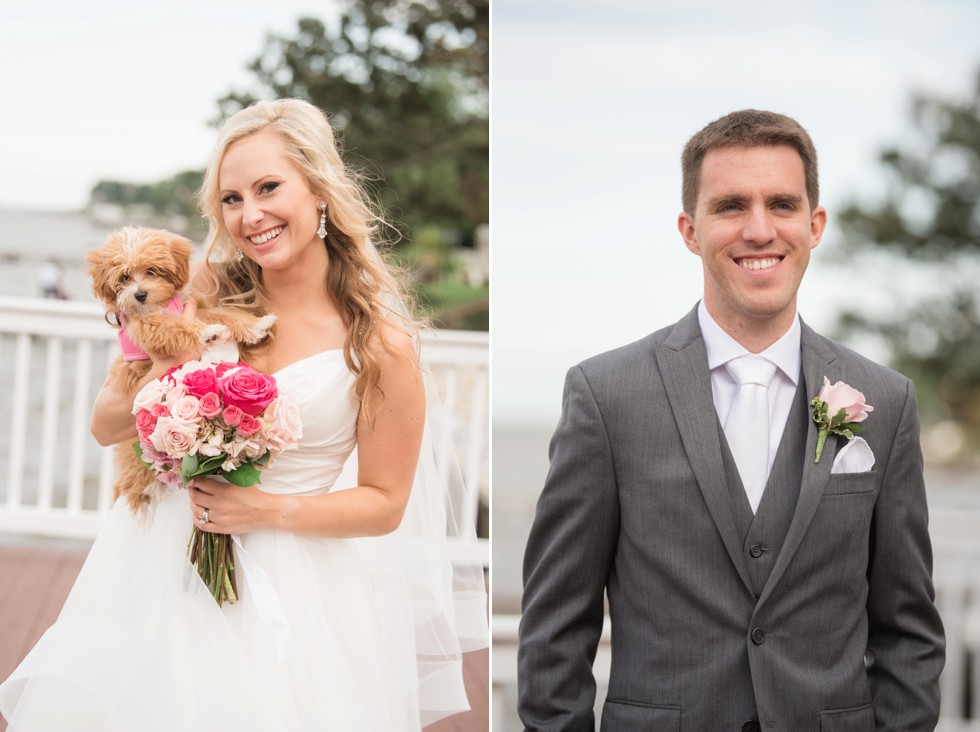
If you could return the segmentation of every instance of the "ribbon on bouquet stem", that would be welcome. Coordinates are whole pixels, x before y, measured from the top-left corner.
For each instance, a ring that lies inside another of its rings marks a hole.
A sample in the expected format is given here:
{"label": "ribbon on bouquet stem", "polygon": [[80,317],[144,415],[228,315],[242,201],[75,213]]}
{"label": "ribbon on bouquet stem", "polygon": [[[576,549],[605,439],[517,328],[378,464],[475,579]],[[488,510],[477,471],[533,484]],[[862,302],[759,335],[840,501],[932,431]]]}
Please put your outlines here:
{"label": "ribbon on bouquet stem", "polygon": [[238,535],[232,533],[232,538],[237,550],[239,565],[246,578],[248,589],[260,618],[270,631],[280,663],[285,663],[290,639],[291,631],[289,623],[277,593],[258,561],[245,550]]}

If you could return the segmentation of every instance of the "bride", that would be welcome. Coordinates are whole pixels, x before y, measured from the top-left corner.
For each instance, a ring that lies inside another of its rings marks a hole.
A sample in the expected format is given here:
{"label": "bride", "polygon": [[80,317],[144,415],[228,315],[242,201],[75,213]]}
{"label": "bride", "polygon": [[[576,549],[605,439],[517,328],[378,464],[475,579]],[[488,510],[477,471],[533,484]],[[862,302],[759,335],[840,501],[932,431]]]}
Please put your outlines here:
{"label": "bride", "polygon": [[[300,445],[262,474],[261,486],[243,488],[200,477],[186,490],[171,490],[142,517],[131,516],[123,500],[114,506],[58,619],[0,689],[0,708],[15,732],[39,730],[364,731],[412,730],[468,707],[462,683],[461,651],[486,645],[486,610],[481,571],[452,572],[444,541],[453,514],[441,460],[438,470],[427,411],[429,377],[417,353],[417,334],[395,284],[369,240],[379,220],[340,160],[326,117],[306,101],[284,100],[254,104],[232,117],[222,129],[200,193],[210,227],[208,256],[192,282],[200,298],[279,316],[271,343],[247,356],[253,366],[275,377],[279,388],[298,405],[303,424]],[[185,557],[192,520],[201,530],[238,535],[240,602],[218,606]],[[104,387],[96,403],[91,430],[102,445],[135,439],[132,397]],[[176,364],[158,359],[144,383]]]}

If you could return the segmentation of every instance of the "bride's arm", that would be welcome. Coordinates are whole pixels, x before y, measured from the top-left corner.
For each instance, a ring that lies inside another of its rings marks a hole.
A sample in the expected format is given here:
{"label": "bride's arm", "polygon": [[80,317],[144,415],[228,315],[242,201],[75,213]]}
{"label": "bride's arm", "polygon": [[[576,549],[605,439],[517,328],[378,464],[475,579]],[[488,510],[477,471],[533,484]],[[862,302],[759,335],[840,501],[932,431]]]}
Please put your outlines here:
{"label": "bride's arm", "polygon": [[375,351],[381,367],[380,387],[384,397],[373,428],[359,418],[357,430],[358,456],[358,487],[315,496],[288,496],[267,494],[255,487],[244,489],[209,479],[195,479],[190,492],[194,517],[199,520],[205,508],[210,512],[206,530],[221,533],[241,533],[262,528],[275,528],[302,534],[335,537],[375,536],[389,533],[398,527],[407,504],[420,450],[425,414],[424,388],[413,344],[408,337],[392,330],[386,338],[390,350],[379,347]]}
{"label": "bride's arm", "polygon": [[94,403],[90,428],[91,433],[100,445],[108,446],[128,441],[135,441],[137,437],[136,421],[132,413],[134,398],[143,386],[162,375],[173,366],[179,365],[182,361],[175,359],[156,359],[151,369],[129,392],[118,387],[111,375],[105,381]]}

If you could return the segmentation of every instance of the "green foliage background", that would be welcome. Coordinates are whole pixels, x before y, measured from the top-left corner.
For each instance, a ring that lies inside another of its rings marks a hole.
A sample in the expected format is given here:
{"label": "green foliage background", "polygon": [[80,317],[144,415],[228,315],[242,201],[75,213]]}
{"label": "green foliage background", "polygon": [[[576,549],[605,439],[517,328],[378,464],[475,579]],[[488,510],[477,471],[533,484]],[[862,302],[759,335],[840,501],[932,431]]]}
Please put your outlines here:
{"label": "green foliage background", "polygon": [[[249,68],[256,78],[251,89],[231,91],[219,100],[215,125],[256,100],[289,97],[304,98],[324,110],[332,120],[348,165],[359,174],[391,225],[398,261],[412,274],[424,312],[442,327],[489,329],[489,292],[486,280],[474,282],[460,261],[461,253],[472,249],[489,216],[489,0],[346,0],[339,16],[326,19],[307,17],[299,19],[295,35],[270,35]],[[198,239],[205,233],[194,199],[203,171],[185,171],[165,181],[143,185],[101,180],[92,191],[91,201],[147,209],[158,217],[167,217],[171,229],[182,219],[186,221],[183,233]]]}
{"label": "green foliage background", "polygon": [[845,245],[839,251],[847,257],[847,266],[869,273],[895,272],[887,287],[890,294],[886,303],[872,303],[853,293],[839,323],[842,336],[864,335],[883,339],[892,355],[892,365],[915,381],[925,423],[949,420],[960,426],[966,435],[962,454],[977,454],[980,443],[980,208],[980,74],[978,70],[972,94],[965,99],[945,99],[921,92],[912,97],[911,114],[918,138],[902,148],[889,146],[879,156],[891,182],[884,198],[872,204],[853,199],[845,207],[841,219]]}

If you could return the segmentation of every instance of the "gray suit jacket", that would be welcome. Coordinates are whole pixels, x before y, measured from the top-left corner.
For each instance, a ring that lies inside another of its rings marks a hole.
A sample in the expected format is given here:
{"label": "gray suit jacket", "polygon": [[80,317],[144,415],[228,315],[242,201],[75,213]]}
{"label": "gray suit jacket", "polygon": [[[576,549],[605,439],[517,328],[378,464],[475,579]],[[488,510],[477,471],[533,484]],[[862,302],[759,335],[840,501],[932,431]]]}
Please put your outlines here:
{"label": "gray suit jacket", "polygon": [[914,389],[910,380],[802,327],[803,375],[811,398],[827,378],[859,388],[874,408],[863,434],[877,459],[870,473],[830,475],[840,438],[831,435],[819,464],[813,463],[817,427],[810,421],[799,499],[784,541],[760,596],[753,592],[744,546],[736,528],[704,345],[695,310],[678,323],[626,347],[590,359],[568,371],[560,421],[551,444],[551,466],[527,546],[519,657],[519,711],[528,730],[594,730],[595,683],[591,669],[600,633],[607,593],[612,626],[612,670],[602,718],[603,729],[711,732],[742,729],[750,714],[765,732],[933,730],[939,709],[938,677],[944,662],[944,638],[931,579],[932,561]]}

